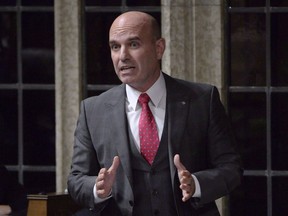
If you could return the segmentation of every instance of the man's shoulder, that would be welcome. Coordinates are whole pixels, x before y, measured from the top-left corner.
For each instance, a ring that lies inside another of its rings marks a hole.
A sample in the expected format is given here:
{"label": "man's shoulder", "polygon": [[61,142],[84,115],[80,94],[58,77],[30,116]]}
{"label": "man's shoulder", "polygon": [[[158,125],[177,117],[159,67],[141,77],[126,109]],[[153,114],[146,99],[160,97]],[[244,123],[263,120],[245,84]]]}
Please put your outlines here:
{"label": "man's shoulder", "polygon": [[174,90],[175,91],[180,91],[187,92],[187,93],[192,91],[193,92],[198,93],[209,92],[216,87],[208,83],[195,82],[177,78],[166,75],[165,78],[168,90],[169,88]]}
{"label": "man's shoulder", "polygon": [[115,99],[119,98],[119,96],[124,96],[124,91],[125,89],[123,85],[117,85],[119,86],[114,86],[103,92],[97,95],[93,96],[91,96],[83,100],[86,103],[98,102],[98,101],[102,103],[106,101],[111,101]]}
{"label": "man's shoulder", "polygon": [[124,103],[125,95],[125,89],[121,84],[120,86],[116,86],[111,88],[104,92],[98,95],[88,97],[81,102],[83,107],[85,107],[85,109],[87,112],[97,110],[102,110],[107,108],[107,106],[116,106],[120,104],[118,103]]}

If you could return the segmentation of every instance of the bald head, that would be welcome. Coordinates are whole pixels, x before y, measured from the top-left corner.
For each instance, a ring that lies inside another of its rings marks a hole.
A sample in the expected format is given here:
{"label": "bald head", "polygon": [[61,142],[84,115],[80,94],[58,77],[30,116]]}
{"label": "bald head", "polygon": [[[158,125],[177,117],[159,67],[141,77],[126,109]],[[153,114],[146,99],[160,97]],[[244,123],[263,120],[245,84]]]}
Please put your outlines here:
{"label": "bald head", "polygon": [[144,92],[154,84],[160,75],[160,61],[165,49],[165,40],[160,37],[160,31],[156,20],[150,15],[142,12],[132,11],[124,13],[117,17],[111,26],[109,34],[109,43],[111,52],[111,56],[116,73],[122,82],[141,92]]}
{"label": "bald head", "polygon": [[140,29],[144,29],[150,33],[153,38],[153,39],[157,40],[161,37],[161,33],[159,25],[156,19],[152,16],[146,13],[138,11],[130,11],[122,14],[117,17],[112,24],[110,30],[110,34],[112,29],[113,30],[114,30],[118,28],[122,28],[125,25],[130,27],[134,27]]}

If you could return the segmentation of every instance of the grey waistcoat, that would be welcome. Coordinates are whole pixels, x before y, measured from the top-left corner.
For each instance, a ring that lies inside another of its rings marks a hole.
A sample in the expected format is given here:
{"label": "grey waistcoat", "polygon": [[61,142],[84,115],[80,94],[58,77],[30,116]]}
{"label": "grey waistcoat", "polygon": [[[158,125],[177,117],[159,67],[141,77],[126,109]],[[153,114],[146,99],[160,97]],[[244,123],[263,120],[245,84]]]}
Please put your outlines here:
{"label": "grey waistcoat", "polygon": [[177,216],[173,195],[170,172],[169,163],[167,139],[167,126],[165,126],[163,132],[159,148],[153,163],[151,167],[146,160],[142,156],[137,149],[132,139],[131,140],[132,134],[129,132],[130,140],[131,160],[133,177],[133,185],[134,201],[133,216],[148,216],[152,215],[163,216]]}

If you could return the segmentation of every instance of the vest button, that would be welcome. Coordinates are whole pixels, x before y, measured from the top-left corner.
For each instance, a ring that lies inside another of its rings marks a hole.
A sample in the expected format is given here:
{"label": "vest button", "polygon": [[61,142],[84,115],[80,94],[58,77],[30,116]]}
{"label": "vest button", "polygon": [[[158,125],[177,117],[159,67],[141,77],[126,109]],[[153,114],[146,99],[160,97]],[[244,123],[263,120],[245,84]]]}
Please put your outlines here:
{"label": "vest button", "polygon": [[154,196],[157,196],[158,194],[158,190],[154,189],[152,192],[153,197]]}
{"label": "vest button", "polygon": [[129,203],[132,208],[134,206],[134,202],[131,200],[130,199]]}
{"label": "vest button", "polygon": [[159,215],[159,213],[160,213],[158,209],[155,209],[154,211],[154,215]]}

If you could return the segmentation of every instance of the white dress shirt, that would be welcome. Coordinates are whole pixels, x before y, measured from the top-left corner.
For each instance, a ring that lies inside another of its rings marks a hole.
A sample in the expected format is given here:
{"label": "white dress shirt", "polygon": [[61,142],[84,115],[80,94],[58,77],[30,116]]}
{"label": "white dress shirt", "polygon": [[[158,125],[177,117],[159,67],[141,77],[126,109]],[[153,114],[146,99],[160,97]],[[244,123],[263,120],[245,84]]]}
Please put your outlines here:
{"label": "white dress shirt", "polygon": [[[159,140],[161,140],[164,124],[165,115],[166,101],[166,89],[165,82],[162,72],[158,80],[145,92],[149,95],[150,99],[148,104],[156,122],[158,133]],[[140,117],[141,111],[141,106],[138,102],[138,99],[141,93],[128,85],[126,85],[126,112],[129,126],[131,131],[137,148],[140,153],[140,143],[138,125]]]}

